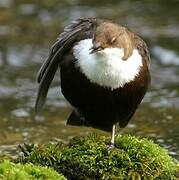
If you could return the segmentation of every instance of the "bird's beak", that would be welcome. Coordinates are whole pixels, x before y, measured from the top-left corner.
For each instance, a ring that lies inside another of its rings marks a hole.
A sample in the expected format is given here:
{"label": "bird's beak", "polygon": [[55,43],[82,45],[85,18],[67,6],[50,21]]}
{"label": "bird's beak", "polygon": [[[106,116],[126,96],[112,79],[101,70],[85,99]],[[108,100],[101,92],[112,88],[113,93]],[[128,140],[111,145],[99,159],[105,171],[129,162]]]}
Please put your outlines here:
{"label": "bird's beak", "polygon": [[88,50],[90,50],[90,54],[92,54],[98,51],[102,50],[101,45],[100,43],[97,43],[93,44],[93,46]]}

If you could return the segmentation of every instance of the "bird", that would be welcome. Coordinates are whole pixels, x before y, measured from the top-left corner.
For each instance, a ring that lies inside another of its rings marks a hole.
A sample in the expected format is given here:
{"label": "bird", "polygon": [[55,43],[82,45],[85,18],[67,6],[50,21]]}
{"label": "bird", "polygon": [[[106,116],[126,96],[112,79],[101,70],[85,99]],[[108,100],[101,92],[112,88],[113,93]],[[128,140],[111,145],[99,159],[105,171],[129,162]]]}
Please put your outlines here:
{"label": "bird", "polygon": [[67,124],[79,126],[88,126],[106,131],[111,133],[111,146],[115,146],[115,137],[117,125],[118,126],[123,129],[128,123],[136,111],[143,98],[146,93],[150,83],[150,54],[147,46],[143,39],[126,27],[109,20],[92,17],[88,18],[80,18],[71,22],[70,24],[66,26],[55,42],[52,46],[48,57],[44,62],[39,71],[37,76],[37,80],[39,84],[35,107],[36,112],[40,112],[45,102],[49,87],[57,70],[60,69],[61,87],[62,93],[67,101],[72,105],[73,109],[67,120]]}

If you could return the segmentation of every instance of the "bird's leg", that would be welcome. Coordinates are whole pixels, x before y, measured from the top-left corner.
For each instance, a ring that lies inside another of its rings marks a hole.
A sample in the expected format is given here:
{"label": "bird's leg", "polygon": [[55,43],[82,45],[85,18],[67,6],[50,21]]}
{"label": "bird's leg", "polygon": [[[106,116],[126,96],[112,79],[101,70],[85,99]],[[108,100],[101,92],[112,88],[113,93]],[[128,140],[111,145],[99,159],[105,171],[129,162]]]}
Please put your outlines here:
{"label": "bird's leg", "polygon": [[116,125],[115,123],[112,127],[112,131],[110,144],[108,145],[107,146],[107,150],[109,150],[115,147],[115,133],[116,129]]}
{"label": "bird's leg", "polygon": [[115,123],[112,127],[112,131],[111,142],[111,147],[114,147],[115,145],[115,141],[114,143],[115,139],[115,133],[116,127]]}

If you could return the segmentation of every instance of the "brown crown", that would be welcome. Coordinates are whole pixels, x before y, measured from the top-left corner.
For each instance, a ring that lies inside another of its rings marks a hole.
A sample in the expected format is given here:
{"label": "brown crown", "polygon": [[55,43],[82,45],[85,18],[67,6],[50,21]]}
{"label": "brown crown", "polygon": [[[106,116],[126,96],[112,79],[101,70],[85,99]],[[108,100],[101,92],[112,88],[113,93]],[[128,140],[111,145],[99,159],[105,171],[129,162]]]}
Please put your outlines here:
{"label": "brown crown", "polygon": [[124,53],[123,60],[125,60],[129,58],[132,54],[134,47],[133,40],[132,42],[133,35],[127,28],[119,26],[119,25],[109,22],[104,22],[100,24],[97,26],[94,38],[94,42],[96,43],[100,43],[102,48],[113,47],[123,48],[124,49]]}

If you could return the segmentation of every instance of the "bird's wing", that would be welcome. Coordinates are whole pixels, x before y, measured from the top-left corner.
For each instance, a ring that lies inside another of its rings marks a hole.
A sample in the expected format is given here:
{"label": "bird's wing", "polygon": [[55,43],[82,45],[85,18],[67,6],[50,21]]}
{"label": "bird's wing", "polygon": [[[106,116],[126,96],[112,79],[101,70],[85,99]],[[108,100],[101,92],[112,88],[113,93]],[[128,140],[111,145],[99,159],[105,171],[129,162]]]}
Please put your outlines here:
{"label": "bird's wing", "polygon": [[150,69],[150,62],[151,64],[150,54],[148,48],[148,47],[144,41],[143,40],[143,39],[136,35],[134,35],[135,43],[136,41],[136,46],[139,51],[139,53],[140,51],[143,58],[146,62],[148,69]]}
{"label": "bird's wing", "polygon": [[64,31],[60,34],[56,41],[51,48],[49,56],[43,64],[38,73],[37,80],[39,84],[39,87],[36,101],[35,108],[36,112],[39,112],[42,108],[45,102],[45,100],[47,95],[48,89],[53,79],[58,67],[62,62],[63,57],[64,53],[68,51],[73,45],[76,41],[77,42],[82,39],[90,37],[91,33],[95,27],[96,23],[96,19],[94,18],[82,18],[84,19],[79,19],[75,21],[74,21],[66,27],[65,27]]}

